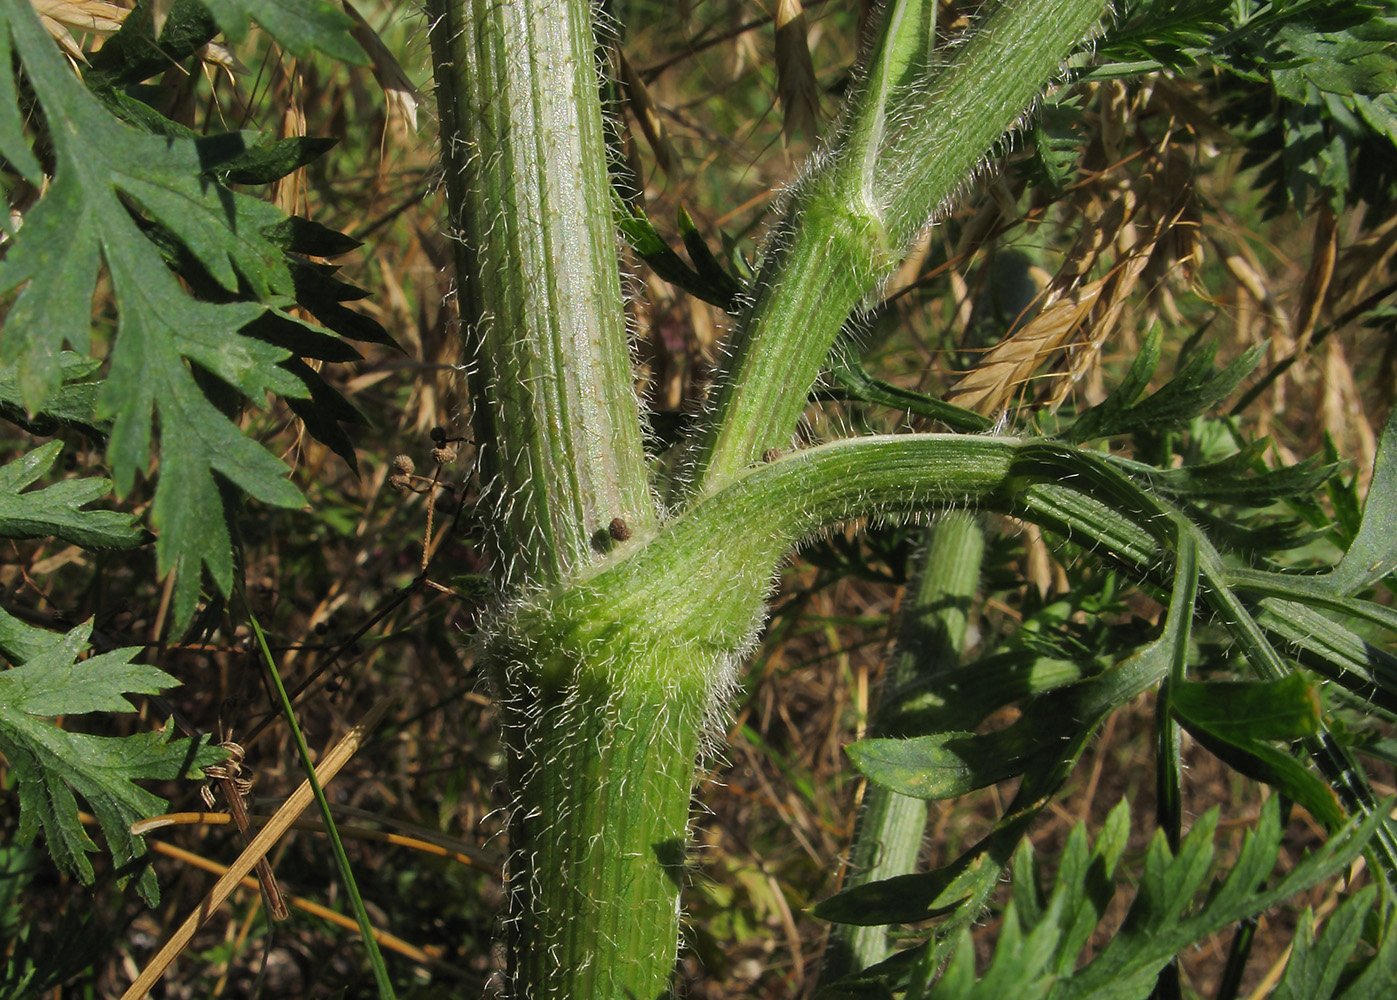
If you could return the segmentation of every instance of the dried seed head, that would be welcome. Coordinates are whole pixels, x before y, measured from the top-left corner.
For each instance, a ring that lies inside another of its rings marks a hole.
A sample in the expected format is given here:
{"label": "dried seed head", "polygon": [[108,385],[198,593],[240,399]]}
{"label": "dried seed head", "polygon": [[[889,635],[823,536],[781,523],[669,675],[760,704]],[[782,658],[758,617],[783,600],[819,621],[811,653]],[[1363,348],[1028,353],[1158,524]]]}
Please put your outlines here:
{"label": "dried seed head", "polygon": [[390,476],[388,480],[389,486],[397,492],[406,492],[410,490],[412,485],[410,476],[408,474],[399,472]]}
{"label": "dried seed head", "polygon": [[431,458],[438,464],[442,465],[451,463],[458,457],[459,447],[457,443],[453,442],[447,442],[431,450]]}
{"label": "dried seed head", "polygon": [[411,475],[415,470],[415,463],[407,454],[399,454],[393,458],[392,465],[398,474]]}
{"label": "dried seed head", "polygon": [[608,526],[608,532],[613,540],[620,542],[625,541],[631,537],[632,531],[626,522],[620,516],[612,519]]}

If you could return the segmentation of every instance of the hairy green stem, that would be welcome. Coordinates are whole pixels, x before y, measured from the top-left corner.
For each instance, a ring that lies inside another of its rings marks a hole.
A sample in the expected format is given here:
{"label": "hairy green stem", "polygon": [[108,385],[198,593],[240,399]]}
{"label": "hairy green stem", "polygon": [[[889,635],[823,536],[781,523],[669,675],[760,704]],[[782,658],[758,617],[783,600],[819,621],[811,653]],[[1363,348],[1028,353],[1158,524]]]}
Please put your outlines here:
{"label": "hairy green stem", "polygon": [[492,521],[500,556],[496,575],[506,582],[556,582],[589,560],[615,517],[639,529],[655,524],[622,304],[602,120],[591,6],[588,0],[431,0],[429,10],[448,195],[481,475],[499,509]]}
{"label": "hairy green stem", "polygon": [[509,871],[511,976],[515,996],[596,998],[661,996],[674,963],[689,794],[701,735],[725,709],[737,662],[756,636],[775,569],[793,544],[824,527],[856,516],[909,514],[931,506],[989,503],[1003,508],[1020,441],[1008,438],[924,435],[857,439],[800,452],[747,472],[658,531],[636,535],[569,584],[528,595],[496,622],[485,652],[500,692],[511,789],[515,792]]}
{"label": "hairy green stem", "polygon": [[689,803],[707,692],[696,686],[612,686],[597,681],[519,689],[519,675],[511,672],[503,703],[509,781],[518,796],[510,824],[509,974],[514,996],[537,998],[663,997],[676,959],[680,889],[684,879]]}
{"label": "hairy green stem", "polygon": [[1004,0],[994,5],[969,38],[940,61],[932,59],[926,35],[927,17],[917,10],[934,0],[910,0],[893,4],[872,58],[868,79],[852,101],[834,153],[799,183],[756,280],[754,298],[741,316],[715,384],[709,420],[691,456],[690,481],[701,493],[719,487],[771,449],[786,447],[838,332],[851,314],[896,268],[906,247],[958,191],[992,147],[1021,118],[1100,18],[1105,7],[1101,0]]}

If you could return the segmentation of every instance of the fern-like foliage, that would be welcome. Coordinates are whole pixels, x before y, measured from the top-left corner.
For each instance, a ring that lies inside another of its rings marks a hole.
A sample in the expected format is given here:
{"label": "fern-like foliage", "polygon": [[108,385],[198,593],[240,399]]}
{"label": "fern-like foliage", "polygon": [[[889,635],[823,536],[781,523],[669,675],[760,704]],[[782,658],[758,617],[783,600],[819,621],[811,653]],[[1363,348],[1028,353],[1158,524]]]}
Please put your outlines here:
{"label": "fern-like foliage", "polygon": [[[1212,820],[1203,823],[1172,853],[1167,846],[1180,833],[1178,755],[1168,750],[1180,725],[1230,766],[1302,804],[1334,837],[1319,857],[1349,856],[1365,847],[1389,899],[1397,877],[1397,833],[1354,756],[1376,741],[1335,723],[1313,674],[1337,682],[1362,704],[1397,705],[1397,659],[1365,637],[1377,630],[1397,636],[1397,613],[1359,596],[1397,569],[1397,414],[1388,420],[1362,513],[1328,462],[1270,469],[1264,443],[1235,443],[1235,433],[1212,435],[1201,413],[1230,395],[1256,361],[1248,356],[1217,372],[1209,352],[1193,352],[1153,394],[1146,392],[1158,360],[1158,341],[1151,336],[1118,392],[1062,430],[1060,439],[1022,449],[1019,511],[1152,589],[1169,608],[1162,628],[1151,639],[1129,624],[1104,624],[1087,604],[1109,598],[1109,586],[1038,611],[1013,638],[962,668],[938,672],[894,701],[879,726],[887,736],[853,744],[849,756],[871,781],[905,795],[940,800],[1021,775],[1016,795],[991,833],[944,868],[855,886],[819,904],[816,914],[844,924],[896,924],[943,918],[931,951],[907,951],[876,968],[862,984],[902,977],[916,987],[980,912],[1016,849],[1020,856],[1016,880],[1028,869],[1024,835],[1069,774],[1096,725],[1138,693],[1160,686],[1160,828],[1131,917],[1107,950],[1079,971],[1075,959],[1101,913],[1088,898],[1115,867],[1112,843],[1124,833],[1108,825],[1093,855],[1071,847],[1058,887],[1048,895],[1017,889],[998,956],[978,979],[970,951],[962,952],[927,996],[1149,996],[1160,968],[1191,941],[1221,928],[1252,904],[1267,906],[1338,869],[1313,860],[1262,891],[1280,836],[1275,815],[1263,817],[1235,870],[1199,912],[1188,908],[1209,867]],[[1327,488],[1349,516],[1326,534],[1348,550],[1330,570],[1297,562],[1287,549],[1309,539],[1275,528],[1277,507],[1305,514],[1316,490]],[[1152,464],[1091,452],[1074,443],[1127,435]],[[1021,712],[1011,725],[988,733],[976,729],[992,712],[1015,703]],[[1192,450],[1176,468],[1173,457],[1180,448]],[[1078,880],[1073,898],[1062,878]],[[1366,969],[1343,979],[1365,982]],[[1236,679],[1243,664],[1254,679]],[[1068,625],[1085,611],[1088,624]]]}
{"label": "fern-like foliage", "polygon": [[1088,75],[1099,77],[1128,76],[1161,69],[1182,71],[1203,61],[1214,67],[1226,123],[1236,127],[1246,150],[1245,164],[1262,166],[1258,181],[1275,209],[1290,204],[1301,210],[1314,199],[1352,205],[1362,200],[1378,207],[1391,201],[1397,182],[1397,94],[1397,14],[1391,4],[1364,0],[1295,0],[1271,3],[1249,0],[1227,4],[1203,0],[1181,3],[1137,0],[1122,5],[1120,15],[1099,44]]}
{"label": "fern-like foliage", "polygon": [[[953,920],[925,944],[826,991],[827,996],[892,996],[895,991],[926,1000],[988,1000],[1000,997],[1040,997],[1055,1000],[1143,1000],[1153,992],[1160,970],[1190,945],[1241,920],[1251,918],[1337,875],[1357,857],[1382,820],[1377,815],[1347,823],[1322,847],[1279,875],[1274,872],[1283,830],[1278,797],[1264,804],[1257,826],[1248,832],[1236,859],[1224,868],[1213,864],[1217,811],[1202,815],[1176,851],[1170,849],[1163,831],[1157,831],[1149,846],[1125,920],[1087,962],[1082,957],[1119,890],[1120,866],[1129,832],[1129,812],[1124,802],[1111,812],[1094,844],[1079,823],[1067,838],[1052,884],[1043,885],[1032,847],[1024,840],[1014,854],[1012,898],[1004,912],[1000,937],[986,966],[979,972],[966,921]],[[1397,933],[1386,910],[1375,908],[1376,888],[1358,892],[1338,909],[1320,938],[1314,937],[1312,917],[1301,925],[1281,995],[1323,999],[1381,997],[1397,957]],[[1377,947],[1366,954],[1354,951],[1368,916],[1376,918],[1368,936]]]}
{"label": "fern-like foliage", "polygon": [[[113,492],[130,494],[158,451],[158,477],[151,513],[160,571],[176,573],[172,618],[178,627],[191,619],[206,574],[221,594],[234,584],[233,520],[243,495],[286,508],[304,503],[281,462],[240,428],[241,410],[278,394],[304,419],[308,429],[354,465],[354,450],[341,425],[361,418],[306,361],[349,361],[360,355],[345,339],[392,343],[383,327],[343,305],[364,295],[314,258],[343,254],[358,243],[309,220],[290,218],[243,187],[274,181],[322,154],[333,142],[306,138],[266,143],[254,132],[204,136],[165,118],[150,104],[143,82],[190,58],[221,31],[241,39],[253,18],[300,56],[317,49],[348,62],[364,63],[346,14],[322,0],[176,2],[167,6],[157,38],[152,4],[139,5],[78,76],[45,31],[28,0],[0,0],[0,164],[9,188],[34,194],[20,224],[9,231],[0,265],[0,292],[10,300],[0,337],[0,415],[36,435],[73,430],[105,448],[113,477],[70,478],[37,487],[62,453],[62,441],[49,441],[0,468],[0,538],[52,537],[91,549],[130,549],[151,540],[130,514],[90,506]],[[222,751],[157,730],[120,738],[73,732],[53,722],[54,717],[132,711],[128,695],[153,694],[178,682],[160,669],[132,662],[137,648],[86,656],[91,623],[58,636],[0,612],[0,748],[20,803],[16,850],[42,832],[58,866],[87,884],[95,877],[89,855],[98,849],[78,819],[79,799],[94,812],[123,882],[135,875],[140,894],[153,905],[159,890],[129,824],[165,809],[166,803],[135,782],[198,776]],[[101,271],[109,276],[118,321],[104,356],[93,356],[92,301]],[[5,982],[34,985],[43,975],[11,964]],[[294,305],[317,317],[317,324],[290,312]]]}
{"label": "fern-like foliage", "polygon": [[87,505],[110,493],[110,481],[101,478],[69,479],[38,490],[25,490],[52,467],[62,450],[62,442],[53,441],[0,468],[0,537],[20,539],[51,536],[91,549],[129,549],[146,541],[146,534],[135,526],[130,515],[112,511],[82,509]]}

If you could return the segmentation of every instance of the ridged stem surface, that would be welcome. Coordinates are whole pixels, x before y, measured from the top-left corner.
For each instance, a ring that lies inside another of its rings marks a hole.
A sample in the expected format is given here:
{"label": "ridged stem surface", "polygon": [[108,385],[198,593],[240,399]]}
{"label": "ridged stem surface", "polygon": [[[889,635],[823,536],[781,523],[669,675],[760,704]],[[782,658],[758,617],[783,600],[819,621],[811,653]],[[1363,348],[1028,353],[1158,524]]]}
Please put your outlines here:
{"label": "ridged stem surface", "polygon": [[[510,825],[509,973],[515,997],[599,1000],[631,996],[662,998],[676,960],[680,889],[684,880],[690,798],[707,693],[701,686],[610,684],[607,678],[583,675],[565,684],[529,685],[527,691],[509,687],[503,709],[510,785],[519,797]],[[614,648],[601,655],[621,657],[624,671],[626,649]]]}
{"label": "ridged stem surface", "polygon": [[640,529],[655,524],[623,311],[602,121],[591,7],[589,0],[431,0],[429,10],[452,234],[456,242],[457,288],[464,334],[481,475],[496,509],[490,522],[498,551],[497,576],[504,582],[556,582],[589,560],[614,517]]}

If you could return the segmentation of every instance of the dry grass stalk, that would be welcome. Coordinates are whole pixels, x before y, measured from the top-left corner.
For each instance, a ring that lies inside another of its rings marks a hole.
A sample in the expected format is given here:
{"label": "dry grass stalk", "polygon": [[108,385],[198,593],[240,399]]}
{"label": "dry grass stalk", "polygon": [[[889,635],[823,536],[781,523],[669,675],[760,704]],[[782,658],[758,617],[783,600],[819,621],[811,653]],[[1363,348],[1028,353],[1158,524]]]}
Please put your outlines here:
{"label": "dry grass stalk", "polygon": [[1247,259],[1239,254],[1228,254],[1223,257],[1224,267],[1257,305],[1265,305],[1270,301],[1271,297],[1264,281]]}
{"label": "dry grass stalk", "polygon": [[1022,383],[1055,351],[1065,343],[1086,319],[1104,289],[1107,279],[1098,279],[1042,309],[1034,319],[1014,332],[991,350],[976,368],[967,373],[952,388],[947,399],[957,405],[985,414],[993,414],[1003,409]]}
{"label": "dry grass stalk", "polygon": [[1126,305],[1150,259],[1156,240],[1152,237],[1115,268],[1105,280],[1106,286],[1084,328],[1088,333],[1079,343],[1069,346],[1069,362],[1067,372],[1055,387],[1047,404],[1054,409],[1061,405],[1076,386],[1097,368],[1104,343],[1117,326]]}
{"label": "dry grass stalk", "polygon": [[800,0],[778,0],[775,18],[775,53],[778,97],[783,111],[783,132],[788,142],[800,133],[813,140],[817,136],[820,113],[818,88],[807,40],[807,22]]}
{"label": "dry grass stalk", "polygon": [[626,102],[651,148],[657,164],[664,173],[672,179],[678,179],[679,159],[669,141],[657,107],[646,84],[627,59],[624,53],[618,48],[616,54]]}
{"label": "dry grass stalk", "polygon": [[[226,875],[228,867],[212,861],[197,854],[163,842],[151,842],[152,849],[183,864],[220,876]],[[353,919],[304,897],[292,896],[289,901],[292,907],[329,922],[356,935],[360,931],[357,922]],[[372,934],[380,946],[396,952],[411,960],[424,965],[429,964],[436,956],[376,927]],[[243,877],[240,882],[240,887],[257,892],[258,881],[250,877]]]}
{"label": "dry grass stalk", "polygon": [[1376,437],[1366,415],[1362,394],[1339,337],[1329,337],[1323,343],[1323,393],[1320,424],[1334,439],[1342,454],[1351,455],[1359,470],[1371,470],[1376,451]]}
{"label": "dry grass stalk", "polygon": [[1235,145],[1235,137],[1218,125],[1214,113],[1203,106],[1200,100],[1207,100],[1206,93],[1198,83],[1160,74],[1151,80],[1151,101],[1158,101],[1173,118],[1195,136],[1211,146],[1231,147]]}
{"label": "dry grass stalk", "polygon": [[[217,882],[202,902],[171,937],[122,996],[122,1000],[141,1000],[156,984],[200,928],[274,845],[290,825],[311,804],[313,793],[309,780],[304,780]],[[385,715],[392,701],[390,696],[378,701],[360,722],[327,753],[316,768],[316,780],[324,788],[349,760]]]}
{"label": "dry grass stalk", "polygon": [[1301,288],[1300,300],[1296,310],[1295,335],[1298,350],[1303,350],[1307,347],[1326,299],[1336,263],[1338,246],[1336,214],[1330,205],[1324,203],[1317,214],[1311,263]]}
{"label": "dry grass stalk", "polygon": [[159,39],[169,15],[174,5],[175,0],[151,0],[150,6],[152,33],[155,38]]}
{"label": "dry grass stalk", "polygon": [[1124,83],[1118,80],[1110,80],[1101,84],[1101,109],[1100,128],[1101,142],[1107,162],[1116,162],[1121,158],[1127,127],[1127,118],[1130,102],[1128,93]]}
{"label": "dry grass stalk", "polygon": [[1337,312],[1341,302],[1346,306],[1362,299],[1383,281],[1389,280],[1397,251],[1397,215],[1396,213],[1362,238],[1344,247],[1339,254],[1331,282],[1330,297]]}
{"label": "dry grass stalk", "polygon": [[371,60],[371,70],[385,96],[390,123],[396,121],[406,124],[408,136],[417,131],[417,110],[421,103],[421,97],[397,59],[385,45],[379,35],[348,0],[341,0],[342,7],[355,23],[349,31]]}
{"label": "dry grass stalk", "polygon": [[1113,243],[1135,216],[1142,192],[1127,188],[1108,204],[1097,221],[1082,231],[1045,292],[1044,305],[1050,305],[1075,287],[1081,279],[1095,268],[1105,250]]}
{"label": "dry grass stalk", "polygon": [[[307,120],[301,98],[303,85],[299,71],[294,64],[285,72],[280,81],[285,93],[284,106],[277,131],[277,139],[307,136]],[[278,208],[288,215],[296,215],[306,195],[306,171],[303,165],[271,184],[272,200]],[[298,214],[310,215],[308,203],[305,211]]]}

